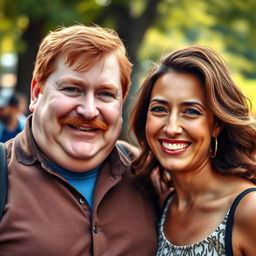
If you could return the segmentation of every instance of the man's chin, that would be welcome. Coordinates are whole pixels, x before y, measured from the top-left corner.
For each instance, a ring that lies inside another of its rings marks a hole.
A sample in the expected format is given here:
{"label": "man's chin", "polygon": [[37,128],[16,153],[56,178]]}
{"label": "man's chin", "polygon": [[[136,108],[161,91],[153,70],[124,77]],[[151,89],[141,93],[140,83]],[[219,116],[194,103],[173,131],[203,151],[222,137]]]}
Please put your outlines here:
{"label": "man's chin", "polygon": [[62,148],[62,152],[65,154],[61,157],[61,161],[66,162],[67,165],[70,162],[71,167],[73,162],[75,166],[76,164],[86,166],[86,164],[91,164],[92,162],[96,166],[100,165],[109,155],[114,147],[114,142],[113,144],[109,143],[105,143],[105,144],[98,142],[99,143],[93,142],[95,143],[81,142],[71,142],[69,143],[65,143]]}
{"label": "man's chin", "polygon": [[96,158],[94,157],[100,153],[97,151],[95,152],[91,150],[89,151],[87,151],[83,149],[83,150],[79,151],[81,150],[77,150],[70,152],[69,153],[70,157],[75,160],[88,161],[94,158]]}
{"label": "man's chin", "polygon": [[71,158],[75,160],[86,161],[93,161],[93,159],[103,158],[107,158],[109,154],[111,151],[111,149],[100,147],[75,147],[75,148],[73,147],[68,153]]}

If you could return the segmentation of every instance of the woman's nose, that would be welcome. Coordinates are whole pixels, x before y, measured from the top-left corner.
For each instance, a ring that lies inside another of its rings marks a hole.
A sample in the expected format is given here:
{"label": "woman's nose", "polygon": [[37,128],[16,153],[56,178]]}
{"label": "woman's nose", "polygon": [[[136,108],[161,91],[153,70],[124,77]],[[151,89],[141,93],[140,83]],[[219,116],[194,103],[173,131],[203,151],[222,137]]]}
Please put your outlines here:
{"label": "woman's nose", "polygon": [[182,130],[181,122],[180,122],[179,118],[176,114],[172,113],[173,114],[170,114],[166,121],[166,123],[164,127],[164,130],[168,136],[173,137],[177,135],[181,134]]}

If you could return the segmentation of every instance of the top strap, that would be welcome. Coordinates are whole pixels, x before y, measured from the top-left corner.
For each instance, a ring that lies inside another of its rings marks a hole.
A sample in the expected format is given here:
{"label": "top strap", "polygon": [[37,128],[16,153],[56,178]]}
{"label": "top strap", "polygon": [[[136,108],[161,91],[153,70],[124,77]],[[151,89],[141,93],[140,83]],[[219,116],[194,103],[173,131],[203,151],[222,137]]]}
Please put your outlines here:
{"label": "top strap", "polygon": [[8,184],[7,170],[6,161],[6,151],[3,143],[0,143],[0,220],[2,216],[7,196]]}
{"label": "top strap", "polygon": [[253,191],[256,191],[256,188],[249,188],[239,194],[235,199],[231,207],[229,212],[227,221],[226,225],[225,242],[225,248],[226,256],[233,256],[232,241],[232,231],[234,220],[234,215],[237,207],[242,198],[249,193]]}

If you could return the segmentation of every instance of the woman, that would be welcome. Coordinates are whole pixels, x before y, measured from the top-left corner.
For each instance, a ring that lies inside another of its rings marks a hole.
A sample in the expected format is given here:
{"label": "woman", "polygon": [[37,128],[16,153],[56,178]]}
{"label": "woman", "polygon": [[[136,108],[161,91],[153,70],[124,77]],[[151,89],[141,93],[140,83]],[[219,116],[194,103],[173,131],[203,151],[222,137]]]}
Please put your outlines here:
{"label": "woman", "polygon": [[[159,168],[161,181],[169,186],[174,186],[174,190],[167,198],[163,207],[163,212],[159,225],[159,245],[157,255],[161,256],[166,255],[209,255],[213,256],[232,255],[238,256],[243,255],[256,256],[256,156],[256,131],[255,124],[250,117],[246,98],[232,80],[230,74],[220,56],[211,49],[203,47],[190,47],[170,53],[162,58],[159,64],[154,67],[143,84],[136,104],[132,112],[131,125],[142,151],[133,164],[133,170],[146,189],[152,189],[151,178],[152,170]],[[168,185],[168,176],[172,179]]]}

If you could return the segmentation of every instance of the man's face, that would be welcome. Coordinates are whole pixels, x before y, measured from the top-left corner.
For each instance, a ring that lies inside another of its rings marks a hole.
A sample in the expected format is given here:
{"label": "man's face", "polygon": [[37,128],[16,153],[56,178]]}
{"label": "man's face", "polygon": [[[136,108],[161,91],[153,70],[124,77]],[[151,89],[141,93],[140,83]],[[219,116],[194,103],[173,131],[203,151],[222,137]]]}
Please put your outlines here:
{"label": "man's face", "polygon": [[33,81],[32,84],[32,96],[30,105],[30,109],[33,113],[32,128],[33,135],[38,145],[51,161],[64,168],[75,171],[83,171],[93,169],[104,161],[111,151],[120,133],[122,122],[122,107],[123,103],[119,64],[114,54],[108,56],[103,60],[99,62],[86,72],[80,72],[74,71],[74,67],[68,67],[65,63],[65,58],[59,58],[56,64],[56,70],[48,78],[45,83],[43,92],[40,91],[40,85]]}

